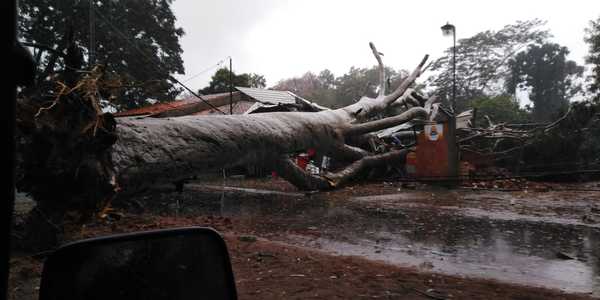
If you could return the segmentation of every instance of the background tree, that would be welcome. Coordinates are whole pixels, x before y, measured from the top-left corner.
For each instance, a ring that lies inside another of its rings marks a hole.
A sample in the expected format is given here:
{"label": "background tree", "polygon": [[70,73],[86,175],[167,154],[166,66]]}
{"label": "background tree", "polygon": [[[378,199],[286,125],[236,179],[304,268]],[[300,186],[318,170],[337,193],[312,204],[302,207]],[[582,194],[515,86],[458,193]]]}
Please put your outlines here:
{"label": "background tree", "polygon": [[[336,88],[337,90],[336,97],[342,106],[350,104],[360,98],[361,96],[376,97],[378,92],[378,81],[379,75],[377,66],[374,66],[370,68],[361,68],[351,67],[349,71],[336,79]],[[397,72],[391,68],[387,67],[385,70],[386,78],[392,78],[396,76]]]}
{"label": "background tree", "polygon": [[585,107],[591,110],[594,109],[596,116],[592,118],[587,127],[590,129],[585,132],[586,135],[579,151],[579,156],[584,166],[591,165],[600,166],[600,156],[597,154],[600,153],[600,15],[597,19],[590,22],[590,27],[585,30],[585,40],[589,45],[589,54],[586,58],[586,63],[591,64],[592,68],[591,82],[589,89],[594,95],[591,101]]}
{"label": "background tree", "polygon": [[586,63],[591,64],[592,66],[592,73],[591,80],[590,91],[596,94],[595,97],[595,101],[600,101],[600,16],[598,19],[590,21],[590,27],[585,30],[586,34],[584,39],[589,45],[589,54],[586,58]]}
{"label": "background tree", "polygon": [[558,110],[564,110],[568,106],[569,100],[578,90],[577,86],[573,86],[573,78],[580,76],[583,72],[583,67],[578,65],[573,61],[567,60],[566,57],[569,52],[567,48],[554,43],[546,43],[542,45],[530,45],[527,50],[518,54],[513,58],[509,60],[509,64],[511,73],[506,83],[506,88],[508,92],[513,92],[517,89],[527,90],[529,93],[529,98],[533,103],[532,118],[537,121],[548,121],[556,117]]}
{"label": "background tree", "polygon": [[272,88],[276,90],[281,90],[290,91],[302,97],[326,106],[329,107],[333,107],[336,105],[335,92],[335,76],[328,70],[323,70],[317,75],[311,72],[307,72],[301,76],[283,80],[281,80]]}
{"label": "background tree", "polygon": [[485,116],[488,116],[495,123],[522,123],[528,121],[528,112],[520,108],[518,100],[509,95],[499,95],[501,96],[489,97],[482,97],[475,99],[471,102],[472,107],[477,110],[475,123],[479,126],[484,127],[488,125]]}
{"label": "background tree", "polygon": [[228,68],[221,68],[214,73],[208,86],[198,91],[202,94],[213,94],[218,93],[229,92],[230,88],[230,73],[231,75],[232,87],[243,87],[264,88],[266,85],[266,80],[263,75],[260,75],[252,73],[243,73],[238,75],[234,72],[230,72]]}
{"label": "background tree", "polygon": [[34,55],[38,63],[38,82],[42,89],[53,90],[54,86],[48,79],[64,73],[75,74],[74,69],[89,69],[90,65],[90,33],[89,4],[93,5],[94,17],[95,63],[104,65],[106,73],[114,78],[118,91],[112,90],[117,109],[126,109],[143,105],[149,97],[159,101],[171,101],[181,91],[169,80],[171,74],[184,72],[179,39],[185,32],[175,25],[175,17],[171,9],[172,0],[142,1],[86,1],[66,0],[62,1],[44,0],[21,0],[19,4],[19,29],[21,41],[34,46]]}
{"label": "background tree", "polygon": [[[378,92],[378,82],[379,78],[377,65],[370,68],[363,68],[351,67],[349,71],[341,76],[337,77],[329,70],[325,69],[317,75],[311,72],[307,72],[303,76],[279,81],[273,88],[279,90],[288,90],[310,100],[331,108],[337,108],[352,104],[363,96],[376,97]],[[388,86],[397,86],[407,75],[407,71],[397,71],[392,68],[386,67],[385,70]]]}
{"label": "background tree", "polygon": [[[469,100],[485,96],[497,96],[504,92],[502,82],[511,73],[508,64],[508,60],[531,44],[542,44],[550,35],[546,29],[540,28],[546,23],[537,19],[527,21],[521,21],[514,24],[504,26],[501,30],[497,31],[488,30],[477,34],[469,38],[457,40],[456,65],[457,85],[456,97],[457,101],[457,110],[460,111],[469,106]],[[438,73],[428,79],[427,85],[435,89],[439,96],[447,103],[452,95],[453,72],[452,67],[452,47],[445,50],[445,55],[433,63],[431,70]]]}
{"label": "background tree", "polygon": [[322,88],[328,89],[332,89],[335,88],[335,76],[330,70],[326,69],[320,72],[318,76],[318,80]]}
{"label": "background tree", "polygon": [[258,88],[265,88],[266,86],[266,80],[264,76],[262,75],[257,74],[253,73],[250,73],[249,76],[249,83],[248,81],[249,87]]}

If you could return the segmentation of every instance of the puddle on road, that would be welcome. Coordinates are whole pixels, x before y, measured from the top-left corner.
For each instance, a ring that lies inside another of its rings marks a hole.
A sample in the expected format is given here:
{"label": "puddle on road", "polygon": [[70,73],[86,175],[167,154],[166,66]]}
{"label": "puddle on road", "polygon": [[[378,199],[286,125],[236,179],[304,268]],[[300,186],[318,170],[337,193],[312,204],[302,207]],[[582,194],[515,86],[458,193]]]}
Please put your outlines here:
{"label": "puddle on road", "polygon": [[[600,296],[600,229],[595,227],[513,218],[495,218],[493,214],[488,215],[438,207],[420,207],[416,205],[403,205],[389,209],[369,208],[352,201],[326,202],[323,194],[304,197],[298,195],[272,194],[262,192],[250,193],[230,190],[221,192],[182,194],[175,207],[172,203],[165,203],[181,215],[213,214],[244,219],[250,224],[255,224],[258,235],[271,233],[289,243],[310,247],[342,255],[355,255],[403,266],[414,266],[424,271],[488,278],[526,285],[534,285]],[[574,259],[560,258],[558,253],[563,253]],[[412,199],[401,199],[408,202]]]}

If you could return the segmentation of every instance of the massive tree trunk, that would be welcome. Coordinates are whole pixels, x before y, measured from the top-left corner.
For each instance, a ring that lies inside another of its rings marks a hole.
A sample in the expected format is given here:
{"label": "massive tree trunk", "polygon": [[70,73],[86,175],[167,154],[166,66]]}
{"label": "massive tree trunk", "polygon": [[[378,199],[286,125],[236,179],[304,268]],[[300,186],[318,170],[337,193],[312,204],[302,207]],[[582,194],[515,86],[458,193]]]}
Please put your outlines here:
{"label": "massive tree trunk", "polygon": [[[172,181],[178,178],[186,178],[207,170],[240,165],[251,162],[267,162],[282,155],[300,152],[312,147],[323,153],[329,153],[334,157],[339,155],[352,160],[359,159],[369,154],[345,144],[345,138],[383,129],[409,121],[417,117],[427,118],[427,112],[422,108],[412,108],[401,115],[361,124],[352,124],[356,121],[351,109],[341,109],[315,113],[293,112],[266,113],[252,115],[191,117],[181,117],[168,119],[146,118],[117,118],[118,139],[112,150],[112,159],[117,176],[117,182],[124,188],[136,191],[140,187],[154,184],[158,181]],[[280,171],[285,179],[287,173]],[[274,160],[272,164],[277,164],[280,160]]]}
{"label": "massive tree trunk", "polygon": [[[61,217],[67,211],[75,210],[85,216],[98,211],[120,193],[134,192],[159,182],[172,182],[193,176],[204,171],[253,162],[267,162],[285,178],[300,189],[329,189],[348,182],[364,170],[402,160],[409,149],[399,149],[384,153],[376,153],[349,144],[354,140],[368,140],[371,132],[400,124],[418,118],[428,118],[428,110],[421,97],[409,88],[426,68],[427,55],[409,76],[390,95],[384,95],[385,79],[380,54],[371,43],[372,50],[380,65],[380,94],[376,99],[364,97],[352,105],[340,109],[317,112],[280,112],[239,115],[166,117],[134,117],[114,118],[109,114],[102,114],[98,105],[98,89],[102,87],[102,72],[96,70],[88,75],[75,87],[60,85],[50,103],[42,103],[35,96],[25,97],[20,101],[19,123],[24,142],[20,144],[23,164],[19,189],[30,193],[45,211],[50,211]],[[314,148],[333,157],[348,162],[347,166],[334,173],[311,175],[290,162],[289,155],[308,149]],[[383,118],[400,102],[408,108],[414,106],[400,115]]]}
{"label": "massive tree trunk", "polygon": [[[418,117],[425,119],[429,115],[423,107],[413,107],[400,115],[364,123],[360,123],[376,115],[384,113],[408,88],[423,71],[427,57],[425,57],[412,74],[389,97],[382,94],[376,99],[364,97],[355,104],[336,110],[328,110],[314,113],[302,112],[279,112],[243,115],[191,116],[172,118],[117,118],[117,131],[118,139],[111,151],[115,170],[118,175],[117,182],[125,189],[136,190],[143,186],[161,181],[190,177],[200,172],[212,169],[240,165],[244,163],[262,161],[271,161],[284,178],[290,177],[290,181],[298,187],[305,189],[335,187],[337,182],[329,180],[330,185],[300,183],[297,176],[290,174],[288,169],[275,165],[283,163],[280,156],[315,148],[321,152],[348,157],[359,159],[369,154],[345,144],[346,139],[407,122]],[[336,178],[339,176],[325,175],[323,177]],[[306,178],[311,176],[300,176]]]}

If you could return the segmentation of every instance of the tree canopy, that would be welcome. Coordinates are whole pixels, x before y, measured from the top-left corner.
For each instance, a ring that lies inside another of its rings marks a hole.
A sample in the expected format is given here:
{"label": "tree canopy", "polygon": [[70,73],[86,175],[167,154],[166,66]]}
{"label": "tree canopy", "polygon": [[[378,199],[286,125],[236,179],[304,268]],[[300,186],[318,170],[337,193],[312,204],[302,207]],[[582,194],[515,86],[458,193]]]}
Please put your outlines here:
{"label": "tree canopy", "polygon": [[[280,80],[273,88],[279,90],[287,90],[295,93],[310,100],[331,108],[339,108],[353,103],[358,100],[363,96],[376,97],[378,92],[379,77],[377,65],[370,68],[363,68],[351,67],[347,73],[337,77],[328,69],[323,70],[317,75],[310,71],[299,77]],[[398,71],[386,66],[385,71],[388,80],[386,85],[393,87],[397,86],[401,80],[407,76],[407,71]]]}
{"label": "tree canopy", "polygon": [[307,72],[299,77],[292,78],[281,80],[272,88],[276,90],[284,90],[293,92],[300,96],[328,107],[333,107],[336,103],[335,85],[336,83],[334,74],[329,70],[325,69],[317,75],[311,72]]}
{"label": "tree canopy", "polygon": [[600,102],[600,16],[598,19],[590,21],[590,27],[586,29],[586,34],[584,39],[589,45],[589,54],[586,58],[586,63],[591,64],[592,66],[592,70],[590,91],[596,94],[595,100]]}
{"label": "tree canopy", "polygon": [[263,75],[256,74],[252,73],[235,74],[235,72],[231,72],[226,68],[221,68],[214,73],[208,86],[198,91],[202,94],[210,94],[228,92],[230,89],[230,73],[231,75],[231,85],[234,87],[238,86],[243,87],[264,88],[266,85],[266,80]]}
{"label": "tree canopy", "polygon": [[[497,31],[488,30],[467,38],[457,40],[456,54],[457,110],[461,112],[467,105],[469,100],[488,95],[497,96],[504,92],[502,82],[510,72],[508,60],[531,44],[542,44],[550,35],[549,31],[542,28],[545,22],[536,19],[528,21],[520,21],[514,24],[507,25]],[[430,77],[427,82],[428,86],[434,88],[439,95],[447,102],[452,94],[453,73],[452,62],[452,46],[445,51],[445,55],[433,63],[431,69],[436,75]]]}
{"label": "tree canopy", "polygon": [[[34,48],[34,56],[38,63],[38,82],[42,87],[49,77],[55,78],[70,71],[88,70],[92,63],[104,65],[106,74],[114,77],[119,90],[111,89],[118,108],[126,109],[143,105],[150,98],[160,101],[172,100],[181,91],[169,80],[171,74],[184,72],[179,39],[185,32],[174,24],[176,19],[171,9],[172,0],[142,1],[86,1],[66,0],[62,1],[44,0],[21,0],[19,4],[20,13],[18,23],[21,41]],[[93,27],[93,51],[96,62],[90,62],[90,27]],[[45,84],[50,91],[55,87],[51,84]]]}
{"label": "tree canopy", "polygon": [[568,105],[570,97],[578,90],[574,86],[572,80],[573,76],[580,76],[583,72],[583,67],[578,65],[573,61],[565,59],[569,52],[567,48],[554,43],[546,43],[542,45],[530,45],[526,51],[518,53],[515,57],[509,60],[509,64],[511,72],[506,83],[506,87],[507,91],[515,91],[515,89],[521,89],[529,91],[529,98],[534,104],[532,112],[534,121],[548,121],[555,117],[559,110],[564,110]]}

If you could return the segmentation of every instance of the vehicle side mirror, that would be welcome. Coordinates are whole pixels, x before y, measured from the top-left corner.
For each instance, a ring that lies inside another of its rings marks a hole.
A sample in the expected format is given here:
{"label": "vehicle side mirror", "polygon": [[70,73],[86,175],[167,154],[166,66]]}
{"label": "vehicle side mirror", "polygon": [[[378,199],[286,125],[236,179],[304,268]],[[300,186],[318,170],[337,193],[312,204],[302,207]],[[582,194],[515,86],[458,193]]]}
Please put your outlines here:
{"label": "vehicle side mirror", "polygon": [[209,228],[191,227],[189,228],[169,229],[127,234],[123,234],[84,240],[65,245],[49,256],[44,264],[40,288],[40,300],[61,299],[150,299],[237,299],[236,289],[228,252],[224,240],[217,232]]}

